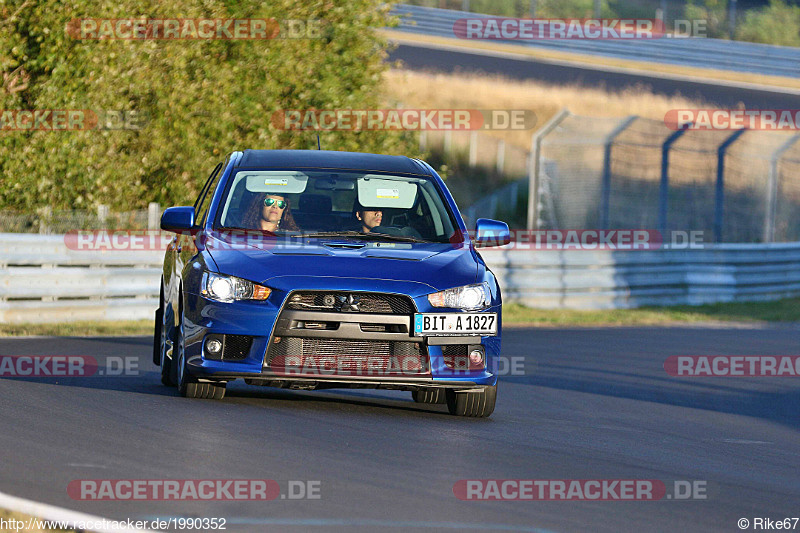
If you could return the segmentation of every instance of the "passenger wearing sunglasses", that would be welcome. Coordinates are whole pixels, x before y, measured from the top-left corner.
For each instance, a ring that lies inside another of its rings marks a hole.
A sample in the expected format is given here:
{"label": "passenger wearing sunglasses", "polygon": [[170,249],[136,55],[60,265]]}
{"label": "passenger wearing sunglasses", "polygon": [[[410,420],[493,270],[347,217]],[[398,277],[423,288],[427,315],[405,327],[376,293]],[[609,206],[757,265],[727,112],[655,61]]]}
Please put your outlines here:
{"label": "passenger wearing sunglasses", "polygon": [[299,229],[292,215],[289,200],[279,195],[268,193],[261,193],[254,197],[243,222],[245,227],[267,231],[274,233],[280,230],[289,231],[298,231]]}

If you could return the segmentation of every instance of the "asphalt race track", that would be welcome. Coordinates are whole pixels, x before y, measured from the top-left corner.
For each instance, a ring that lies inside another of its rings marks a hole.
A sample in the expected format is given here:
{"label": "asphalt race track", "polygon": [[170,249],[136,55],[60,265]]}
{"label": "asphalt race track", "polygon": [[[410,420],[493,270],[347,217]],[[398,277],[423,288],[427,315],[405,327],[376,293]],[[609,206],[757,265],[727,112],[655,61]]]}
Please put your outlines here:
{"label": "asphalt race track", "polygon": [[[522,357],[523,375],[505,376],[500,383],[497,409],[490,419],[465,419],[447,415],[445,406],[419,406],[404,392],[350,391],[300,392],[232,384],[224,401],[187,400],[160,384],[148,337],[0,339],[0,355],[93,355],[101,364],[111,356],[138,362],[138,375],[59,378],[1,378],[0,387],[2,410],[0,492],[114,519],[186,516],[227,518],[228,531],[370,531],[383,526],[399,531],[736,531],[738,518],[780,518],[800,516],[798,465],[800,450],[800,383],[797,378],[678,378],[667,375],[662,365],[669,355],[797,355],[798,330],[793,328],[721,329],[690,328],[505,329],[503,350],[508,357]],[[289,480],[320,481],[320,499],[253,501],[80,501],[67,496],[68,482],[81,479],[230,479],[275,479],[285,494]],[[454,496],[453,485],[462,479],[652,479],[664,481],[670,497],[675,480],[705,482],[706,499],[643,501],[461,501]]]}
{"label": "asphalt race track", "polygon": [[497,57],[462,51],[447,50],[407,44],[400,44],[389,56],[390,61],[402,60],[406,68],[414,70],[425,70],[445,72],[480,72],[501,75],[510,79],[536,80],[559,85],[568,84],[590,87],[604,87],[610,90],[621,90],[640,85],[651,93],[672,96],[679,95],[717,106],[737,108],[740,104],[749,109],[797,109],[800,105],[800,95],[762,89],[726,86],[712,80],[706,83],[693,81],[683,81],[647,75],[604,71],[599,68],[595,70],[586,67],[557,64],[529,57],[517,59],[508,57]]}

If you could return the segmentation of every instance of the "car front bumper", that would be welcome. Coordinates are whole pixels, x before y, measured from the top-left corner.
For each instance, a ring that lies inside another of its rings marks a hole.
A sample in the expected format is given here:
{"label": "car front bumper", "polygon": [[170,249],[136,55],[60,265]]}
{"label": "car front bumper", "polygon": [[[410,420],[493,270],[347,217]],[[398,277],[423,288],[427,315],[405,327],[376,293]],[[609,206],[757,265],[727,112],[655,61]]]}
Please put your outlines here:
{"label": "car front bumper", "polygon": [[[197,294],[187,293],[184,322],[188,371],[197,378],[222,381],[243,378],[250,383],[296,388],[356,387],[412,390],[434,387],[443,387],[463,390],[497,384],[496,361],[500,354],[501,306],[499,302],[483,311],[498,313],[498,335],[487,337],[413,337],[413,314],[339,313],[282,309],[290,293],[281,295],[279,306],[269,302],[240,301],[231,303],[216,302]],[[212,357],[204,350],[205,341],[211,335],[249,339],[249,347],[237,356],[236,360]],[[289,338],[302,338],[326,347],[327,351],[313,351],[316,367],[308,364],[308,348],[303,359],[298,352],[288,351],[278,366],[269,349]],[[469,368],[459,356],[454,360],[454,353],[479,346],[484,352],[485,365],[480,368]],[[416,312],[458,312],[458,310],[432,309],[424,296],[412,298]],[[400,347],[401,353],[374,355],[364,348],[370,344]],[[330,344],[341,340],[342,353],[330,353]],[[415,357],[422,357],[422,364],[405,364]]]}

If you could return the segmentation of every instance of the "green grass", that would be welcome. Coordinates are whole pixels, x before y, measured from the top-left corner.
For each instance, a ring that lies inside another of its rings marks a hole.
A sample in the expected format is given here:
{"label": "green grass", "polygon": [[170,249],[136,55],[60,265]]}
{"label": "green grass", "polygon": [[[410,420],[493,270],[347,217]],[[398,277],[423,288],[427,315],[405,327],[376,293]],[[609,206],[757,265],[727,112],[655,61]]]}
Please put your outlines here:
{"label": "green grass", "polygon": [[58,336],[108,336],[131,335],[153,335],[153,323],[151,319],[135,321],[92,321],[44,324],[29,323],[17,324],[0,324],[0,336],[16,336],[35,335]]}
{"label": "green grass", "polygon": [[650,325],[713,322],[739,322],[748,323],[785,322],[800,322],[800,297],[771,302],[720,303],[695,306],[645,307],[634,309],[600,310],[583,311],[579,310],[554,310],[534,309],[518,304],[507,304],[503,306],[503,324],[514,324],[560,326],[636,325]]}

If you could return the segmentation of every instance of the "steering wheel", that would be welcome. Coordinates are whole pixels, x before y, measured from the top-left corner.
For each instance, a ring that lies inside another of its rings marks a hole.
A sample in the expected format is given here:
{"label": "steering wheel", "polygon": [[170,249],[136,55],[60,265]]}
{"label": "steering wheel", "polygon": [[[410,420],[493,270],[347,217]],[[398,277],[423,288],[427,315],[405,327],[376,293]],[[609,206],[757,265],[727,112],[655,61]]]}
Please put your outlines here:
{"label": "steering wheel", "polygon": [[380,225],[372,228],[371,233],[379,233],[389,235],[403,236],[421,239],[421,235],[413,227],[409,226],[397,227],[399,226],[386,226]]}

